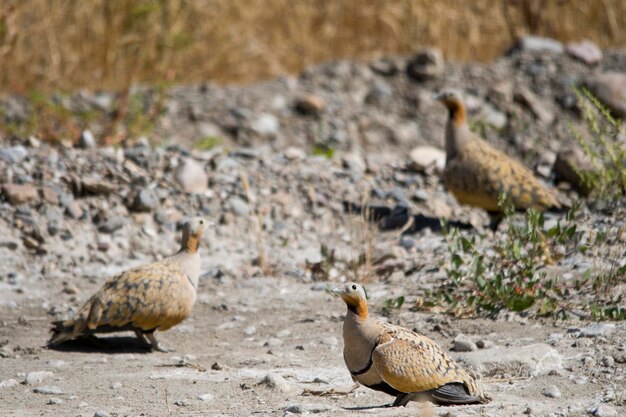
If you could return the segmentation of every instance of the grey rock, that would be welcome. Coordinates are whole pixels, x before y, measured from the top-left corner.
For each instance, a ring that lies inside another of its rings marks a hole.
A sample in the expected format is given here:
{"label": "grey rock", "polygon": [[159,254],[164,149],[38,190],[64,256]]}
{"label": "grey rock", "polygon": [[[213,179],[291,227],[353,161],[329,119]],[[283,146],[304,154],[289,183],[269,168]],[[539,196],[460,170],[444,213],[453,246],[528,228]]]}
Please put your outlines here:
{"label": "grey rock", "polygon": [[97,178],[83,178],[81,181],[82,190],[86,193],[94,195],[106,195],[110,194],[116,190],[116,186],[108,181]]}
{"label": "grey rock", "polygon": [[84,212],[79,202],[75,200],[73,200],[67,205],[66,210],[67,214],[72,218],[77,220],[81,218],[83,216]]}
{"label": "grey rock", "polygon": [[96,147],[96,142],[95,138],[93,134],[90,130],[87,129],[82,132],[79,138],[77,143],[78,147],[85,149],[92,148]]}
{"label": "grey rock", "polygon": [[257,330],[256,327],[252,326],[248,326],[250,327],[245,328],[243,332],[245,336],[251,336],[255,334]]}
{"label": "grey rock", "polygon": [[445,65],[443,55],[440,49],[434,48],[429,48],[420,52],[408,62],[406,71],[408,76],[414,80],[419,81],[424,81],[440,77],[443,74]]}
{"label": "grey rock", "polygon": [[126,224],[126,219],[121,216],[115,216],[108,219],[98,227],[98,230],[103,233],[111,234],[120,229]]}
{"label": "grey rock", "polygon": [[480,349],[488,349],[493,347],[494,345],[495,344],[491,341],[487,340],[480,340],[476,342],[476,346]]}
{"label": "grey rock", "polygon": [[556,40],[549,38],[529,35],[529,36],[520,37],[513,48],[514,50],[518,50],[534,52],[550,52],[560,54],[564,52],[564,47],[562,43]]}
{"label": "grey rock", "polygon": [[264,344],[263,346],[266,347],[277,347],[283,345],[283,341],[277,338],[269,338]]}
{"label": "grey rock", "polygon": [[36,385],[41,383],[48,378],[52,377],[54,375],[53,372],[47,371],[34,371],[36,372],[32,372],[28,373],[25,380],[28,385]]}
{"label": "grey rock", "polygon": [[338,340],[336,337],[332,336],[328,336],[320,341],[321,344],[326,346],[335,347],[338,345]]}
{"label": "grey rock", "polygon": [[467,336],[463,334],[459,334],[454,340],[454,342],[452,350],[459,352],[467,352],[476,351],[478,348],[476,344]]}
{"label": "grey rock", "polygon": [[384,81],[380,80],[376,80],[365,97],[365,102],[368,104],[380,104],[385,102],[389,98],[393,97],[393,89],[390,84]]}
{"label": "grey rock", "polygon": [[183,192],[193,194],[204,193],[208,188],[208,177],[203,166],[191,158],[186,158],[178,168],[175,174],[175,178],[180,187]]}
{"label": "grey rock", "polygon": [[99,410],[97,411],[96,411],[93,417],[110,417],[109,413],[107,411],[103,410]]}
{"label": "grey rock", "polygon": [[283,338],[289,336],[291,333],[289,329],[284,329],[280,331],[276,334],[276,337]]}
{"label": "grey rock", "polygon": [[492,106],[487,104],[488,105],[483,106],[480,117],[488,124],[492,126],[497,129],[503,129],[507,124],[508,119],[505,113],[498,110]]}
{"label": "grey rock", "polygon": [[318,116],[324,111],[325,107],[325,102],[323,98],[318,96],[312,95],[308,95],[298,98],[295,103],[294,107],[298,112],[304,115],[314,116]]}
{"label": "grey rock", "polygon": [[289,160],[302,160],[306,158],[306,155],[305,151],[300,148],[294,147],[288,147],[285,151],[284,153],[285,157]]}
{"label": "grey rock", "polygon": [[0,148],[0,160],[12,164],[16,164],[21,162],[27,157],[28,153],[27,149],[24,146],[18,145],[12,147],[4,148]]}
{"label": "grey rock", "polygon": [[528,107],[531,111],[536,117],[539,121],[545,124],[551,124],[554,120],[554,115],[540,99],[533,93],[528,89],[524,87],[518,87],[514,95],[514,99],[520,103]]}
{"label": "grey rock", "polygon": [[53,205],[59,205],[60,203],[60,198],[59,193],[57,187],[56,187],[45,186],[41,188],[41,196],[45,202],[50,204]]}
{"label": "grey rock", "polygon": [[626,73],[618,72],[604,72],[590,75],[583,80],[583,84],[602,102],[606,105],[619,117],[626,118]]}
{"label": "grey rock", "polygon": [[259,384],[267,386],[268,388],[277,390],[286,393],[293,391],[294,387],[291,386],[280,374],[270,373],[265,376],[260,382]]}
{"label": "grey rock", "polygon": [[372,71],[378,74],[386,76],[392,76],[398,73],[399,69],[397,64],[395,60],[387,58],[383,58],[372,61],[370,64]]}
{"label": "grey rock", "polygon": [[590,410],[590,414],[594,417],[616,417],[619,415],[617,410],[613,407],[608,405],[601,405],[596,407],[592,407]]}
{"label": "grey rock", "polygon": [[402,236],[400,239],[400,244],[404,249],[409,250],[416,246],[416,240],[413,238],[409,236]]}
{"label": "grey rock", "polygon": [[306,410],[302,405],[298,404],[294,404],[287,406],[285,409],[286,412],[296,414],[302,414],[306,412]]}
{"label": "grey rock", "polygon": [[354,175],[358,177],[362,176],[365,172],[366,168],[365,161],[359,155],[353,154],[347,154],[342,157],[342,163],[343,167],[347,169]]}
{"label": "grey rock", "polygon": [[130,208],[136,211],[140,211],[147,212],[154,210],[158,205],[159,201],[154,191],[147,189],[142,189],[136,196],[133,200]]}
{"label": "grey rock", "polygon": [[54,386],[43,386],[41,387],[37,387],[33,389],[33,392],[36,393],[50,395],[59,395],[63,394],[63,392],[61,388]]}
{"label": "grey rock", "polygon": [[47,404],[52,405],[60,404],[64,402],[59,398],[55,397],[50,397],[52,398],[48,399]]}
{"label": "grey rock", "polygon": [[39,195],[37,189],[33,186],[29,184],[6,184],[2,186],[2,190],[3,194],[10,204],[14,205],[18,205],[30,202],[38,199]]}
{"label": "grey rock", "polygon": [[463,359],[471,368],[484,374],[488,374],[492,371],[504,368],[516,369],[525,375],[532,376],[547,375],[550,371],[562,369],[562,364],[563,360],[560,354],[553,348],[546,344],[540,343],[531,345],[516,347],[505,347],[497,346],[487,350],[480,350],[473,352],[469,352],[464,355]]}
{"label": "grey rock", "polygon": [[111,384],[110,388],[114,390],[120,389],[123,386],[121,382],[115,382]]}
{"label": "grey rock", "polygon": [[442,172],[445,166],[446,154],[444,150],[430,146],[419,146],[412,149],[409,155],[411,163],[410,165],[412,169],[418,172],[422,172],[433,166],[438,172]]}
{"label": "grey rock", "polygon": [[198,395],[197,399],[201,401],[210,401],[214,398],[212,394],[206,393],[204,394],[202,394]]}
{"label": "grey rock", "polygon": [[580,329],[579,337],[584,337],[595,338],[608,335],[612,332],[615,327],[615,325],[611,323],[594,323]]}
{"label": "grey rock", "polygon": [[605,367],[612,367],[615,365],[615,361],[613,357],[611,356],[606,356],[602,358],[602,362]]}
{"label": "grey rock", "polygon": [[272,114],[268,113],[261,113],[252,123],[251,127],[254,131],[263,136],[267,136],[272,137],[277,135],[279,131],[280,127],[280,123],[277,117]]}
{"label": "grey rock", "polygon": [[566,45],[566,52],[570,55],[583,62],[589,65],[594,65],[599,63],[603,59],[603,55],[602,51],[596,44],[589,40],[583,40],[579,42],[571,42]]}
{"label": "grey rock", "polygon": [[543,395],[550,398],[557,398],[561,397],[561,393],[558,388],[554,385],[550,385],[543,390]]}
{"label": "grey rock", "polygon": [[227,205],[230,210],[238,216],[244,218],[248,217],[250,213],[250,209],[248,204],[243,200],[238,197],[234,196],[229,199]]}
{"label": "grey rock", "polygon": [[10,388],[19,385],[19,383],[17,380],[13,379],[6,379],[8,380],[4,380],[0,381],[0,389],[5,388]]}

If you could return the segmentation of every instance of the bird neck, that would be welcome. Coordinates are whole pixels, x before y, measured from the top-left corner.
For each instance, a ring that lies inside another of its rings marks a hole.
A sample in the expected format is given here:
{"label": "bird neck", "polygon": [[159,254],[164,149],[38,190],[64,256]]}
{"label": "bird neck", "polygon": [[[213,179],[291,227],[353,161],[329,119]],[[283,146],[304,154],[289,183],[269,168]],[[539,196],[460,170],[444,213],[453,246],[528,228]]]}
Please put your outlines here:
{"label": "bird neck", "polygon": [[465,108],[463,104],[457,101],[450,103],[448,108],[449,110],[449,118],[456,127],[460,127],[462,125],[466,123],[466,112]]}
{"label": "bird neck", "polygon": [[353,303],[352,302],[347,304],[349,314],[353,314],[361,320],[365,321],[368,317],[368,310],[367,301],[360,299]]}
{"label": "bird neck", "polygon": [[469,137],[469,129],[466,120],[466,111],[462,103],[454,102],[449,105],[449,118],[446,127],[445,143],[447,158],[448,160],[454,157],[459,149],[465,145],[465,143]]}
{"label": "bird neck", "polygon": [[184,251],[188,253],[193,254],[197,253],[199,242],[199,236],[194,235],[190,234],[186,229],[183,234],[182,246],[180,251],[182,252]]}

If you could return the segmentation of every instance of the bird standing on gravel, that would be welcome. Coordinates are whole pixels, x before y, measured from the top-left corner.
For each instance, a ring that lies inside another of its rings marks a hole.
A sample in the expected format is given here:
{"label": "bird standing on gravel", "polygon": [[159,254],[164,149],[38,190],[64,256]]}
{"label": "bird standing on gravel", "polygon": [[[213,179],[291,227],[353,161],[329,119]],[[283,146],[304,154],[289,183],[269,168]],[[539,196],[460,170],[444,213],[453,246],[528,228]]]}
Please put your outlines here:
{"label": "bird standing on gravel", "polygon": [[410,401],[429,401],[443,405],[485,403],[491,399],[470,375],[465,371],[430,339],[402,327],[377,321],[368,316],[368,307],[364,288],[355,282],[333,289],[333,294],[342,298],[348,308],[343,327],[344,351],[344,360],[354,380],[369,388],[387,393],[396,397],[393,406],[405,406]]}
{"label": "bird standing on gravel", "polygon": [[494,148],[469,129],[466,118],[466,110],[459,93],[453,90],[446,90],[435,96],[437,100],[443,103],[450,112],[445,132],[446,164],[443,176],[445,185],[460,203],[484,208],[489,214],[491,219],[490,227],[495,231],[503,216],[502,209],[499,205],[499,198],[503,192],[506,196],[506,200],[519,210],[531,208],[542,210],[562,207],[553,192],[542,184],[527,167],[499,150]]}
{"label": "bird standing on gravel", "polygon": [[138,339],[155,350],[166,352],[169,350],[159,344],[154,335],[155,330],[165,331],[185,320],[190,314],[196,298],[196,289],[200,272],[200,258],[198,252],[199,241],[208,224],[204,218],[192,218],[183,227],[181,250],[173,256],[151,264],[134,268],[109,279],[98,292],[89,299],[72,319],[53,323],[51,338],[47,345],[53,346],[68,340],[95,334],[130,330],[134,331]]}

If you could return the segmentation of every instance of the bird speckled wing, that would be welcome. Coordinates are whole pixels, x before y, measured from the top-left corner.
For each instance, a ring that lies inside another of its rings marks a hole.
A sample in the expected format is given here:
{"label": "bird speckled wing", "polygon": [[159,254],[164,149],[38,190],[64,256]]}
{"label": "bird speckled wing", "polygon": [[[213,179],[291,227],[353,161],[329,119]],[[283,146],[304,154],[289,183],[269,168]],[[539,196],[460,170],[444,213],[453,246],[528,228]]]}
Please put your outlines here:
{"label": "bird speckled wing", "polygon": [[146,337],[154,350],[168,351],[160,346],[154,335],[155,330],[165,331],[185,320],[190,314],[196,298],[196,287],[200,270],[200,260],[197,251],[200,238],[206,226],[206,220],[199,218],[190,220],[184,227],[182,246],[178,253],[161,261],[131,269],[106,281],[98,292],[89,299],[72,319],[53,323],[52,336],[48,344],[52,346],[74,338],[100,333],[132,330],[141,341],[146,342]]}
{"label": "bird speckled wing", "polygon": [[[552,190],[542,184],[527,167],[489,144],[469,129],[466,118],[466,110],[459,93],[453,90],[447,90],[436,96],[450,111],[445,133],[446,155],[446,164],[443,177],[445,185],[460,203],[480,207],[493,214],[501,212],[502,208],[498,204],[500,194],[504,193],[515,208],[521,210],[532,208],[541,210],[562,207]],[[492,217],[492,227],[497,227],[499,216]]]}
{"label": "bird speckled wing", "polygon": [[98,293],[93,296],[81,310],[78,318],[75,322],[74,334],[79,334],[86,329],[94,330],[101,326],[124,327],[128,325],[144,331],[159,330],[167,330],[187,318],[195,301],[195,291],[188,277],[181,271],[180,266],[176,260],[170,259],[144,267],[135,268],[109,280]]}
{"label": "bird speckled wing", "polygon": [[404,406],[410,401],[430,401],[440,404],[472,404],[489,402],[490,398],[482,389],[476,381],[430,339],[402,327],[380,322],[369,317],[364,288],[355,282],[333,289],[333,294],[340,296],[347,305],[348,309],[343,328],[344,350],[344,360],[354,380],[369,388],[395,396],[394,406]]}
{"label": "bird speckled wing", "polygon": [[559,208],[560,204],[552,192],[548,189],[534,176],[530,170],[517,161],[510,158],[502,152],[494,148],[479,138],[475,138],[467,143],[463,151],[457,154],[447,162],[444,172],[444,180],[447,187],[455,196],[460,203],[477,206],[489,211],[499,211],[498,200],[501,193],[505,193],[513,205],[518,209],[534,208],[538,209]]}
{"label": "bird speckled wing", "polygon": [[423,336],[396,326],[386,326],[387,330],[381,337],[378,345],[372,355],[372,361],[384,381],[392,387],[402,393],[425,393],[423,398],[437,401],[436,391],[449,384],[457,384],[462,385],[463,389],[458,391],[454,398],[448,398],[450,403],[463,403],[482,402],[487,398],[475,381],[453,360],[431,340]]}

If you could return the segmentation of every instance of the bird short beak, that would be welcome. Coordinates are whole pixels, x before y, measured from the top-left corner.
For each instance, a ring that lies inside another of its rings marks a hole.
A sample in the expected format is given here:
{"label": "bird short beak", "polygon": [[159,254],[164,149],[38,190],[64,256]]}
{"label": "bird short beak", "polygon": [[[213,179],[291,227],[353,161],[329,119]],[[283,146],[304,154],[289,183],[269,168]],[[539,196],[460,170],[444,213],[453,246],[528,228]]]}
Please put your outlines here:
{"label": "bird short beak", "polygon": [[441,93],[435,93],[432,95],[432,99],[437,101],[441,100]]}
{"label": "bird short beak", "polygon": [[340,296],[344,294],[345,294],[345,292],[344,288],[340,287],[337,287],[330,291],[333,296]]}

